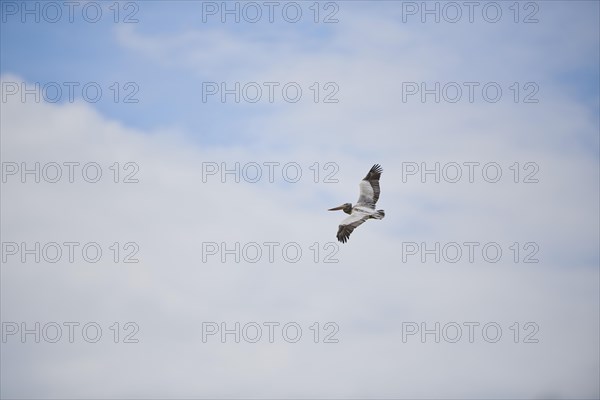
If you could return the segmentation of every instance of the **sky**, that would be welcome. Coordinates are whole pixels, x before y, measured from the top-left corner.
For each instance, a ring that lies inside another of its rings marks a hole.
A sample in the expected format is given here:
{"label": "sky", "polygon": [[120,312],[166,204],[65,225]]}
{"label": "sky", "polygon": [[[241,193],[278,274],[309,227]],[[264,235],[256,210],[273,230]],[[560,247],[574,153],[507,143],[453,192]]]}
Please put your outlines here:
{"label": "sky", "polygon": [[[0,397],[10,399],[324,398],[517,399],[600,398],[599,135],[600,6],[596,1],[479,2],[345,1],[296,2],[106,1],[48,2],[2,0],[0,4],[1,287]],[[385,209],[385,219],[364,222],[343,245],[335,237],[345,213],[326,210],[358,198],[358,183],[376,162],[383,167],[378,209]]]}

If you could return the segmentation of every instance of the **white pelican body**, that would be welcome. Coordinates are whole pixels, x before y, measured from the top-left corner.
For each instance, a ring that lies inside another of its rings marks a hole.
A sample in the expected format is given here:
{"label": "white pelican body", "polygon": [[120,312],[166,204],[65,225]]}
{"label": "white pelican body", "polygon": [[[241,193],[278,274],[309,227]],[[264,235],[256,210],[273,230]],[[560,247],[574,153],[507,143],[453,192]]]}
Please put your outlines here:
{"label": "white pelican body", "polygon": [[340,242],[345,243],[354,229],[362,224],[369,219],[382,219],[385,215],[384,210],[375,210],[375,206],[378,200],[380,192],[379,179],[383,170],[380,165],[376,164],[370,170],[367,175],[360,183],[360,193],[359,198],[354,208],[351,203],[346,203],[340,206],[328,210],[330,211],[341,210],[351,215],[343,220],[338,227],[337,237]]}

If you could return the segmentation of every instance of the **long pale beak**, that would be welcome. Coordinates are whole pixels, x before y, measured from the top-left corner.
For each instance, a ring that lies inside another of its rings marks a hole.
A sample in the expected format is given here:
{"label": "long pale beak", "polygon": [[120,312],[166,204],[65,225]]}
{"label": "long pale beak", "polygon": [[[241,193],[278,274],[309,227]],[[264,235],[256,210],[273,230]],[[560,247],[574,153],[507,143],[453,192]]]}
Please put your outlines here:
{"label": "long pale beak", "polygon": [[329,209],[328,210],[328,211],[332,211],[341,210],[344,208],[344,205],[343,205]]}

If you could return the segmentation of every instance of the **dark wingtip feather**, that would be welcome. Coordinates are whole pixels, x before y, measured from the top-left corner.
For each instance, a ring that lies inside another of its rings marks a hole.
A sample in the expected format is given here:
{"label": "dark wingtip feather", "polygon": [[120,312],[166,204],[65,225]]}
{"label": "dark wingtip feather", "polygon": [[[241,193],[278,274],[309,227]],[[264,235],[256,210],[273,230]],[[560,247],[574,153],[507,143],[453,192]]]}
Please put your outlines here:
{"label": "dark wingtip feather", "polygon": [[375,180],[379,179],[381,174],[383,171],[382,167],[378,164],[374,164],[368,173],[364,180],[370,180],[375,179]]}
{"label": "dark wingtip feather", "polygon": [[340,225],[338,228],[337,239],[342,243],[346,243],[348,240],[350,235],[344,227],[345,226]]}

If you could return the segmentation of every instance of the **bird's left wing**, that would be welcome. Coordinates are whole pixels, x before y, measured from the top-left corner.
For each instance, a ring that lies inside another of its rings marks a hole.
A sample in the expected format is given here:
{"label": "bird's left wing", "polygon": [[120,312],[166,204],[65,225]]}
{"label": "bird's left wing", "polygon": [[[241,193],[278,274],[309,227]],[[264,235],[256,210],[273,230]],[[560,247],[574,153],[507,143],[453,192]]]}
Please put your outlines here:
{"label": "bird's left wing", "polygon": [[348,239],[353,230],[365,222],[369,218],[369,214],[354,211],[351,215],[342,221],[338,227],[337,238],[340,242],[345,243]]}
{"label": "bird's left wing", "polygon": [[383,171],[379,164],[375,164],[370,170],[364,179],[360,183],[359,187],[360,189],[360,193],[359,198],[356,205],[365,206],[374,209],[377,202],[379,198],[380,192],[380,188],[379,181],[381,174]]}

